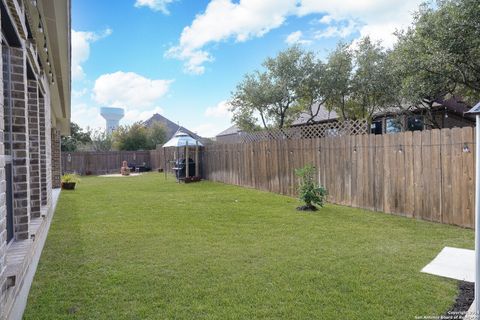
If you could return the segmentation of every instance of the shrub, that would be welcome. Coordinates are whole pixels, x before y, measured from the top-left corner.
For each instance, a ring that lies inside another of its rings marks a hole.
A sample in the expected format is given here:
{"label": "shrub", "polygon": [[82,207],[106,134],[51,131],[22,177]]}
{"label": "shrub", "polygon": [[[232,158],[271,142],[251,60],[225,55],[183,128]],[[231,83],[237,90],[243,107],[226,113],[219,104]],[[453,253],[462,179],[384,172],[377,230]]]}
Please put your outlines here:
{"label": "shrub", "polygon": [[305,203],[304,209],[311,210],[316,210],[315,204],[323,207],[327,194],[327,190],[322,186],[318,185],[315,181],[315,168],[311,165],[307,165],[302,168],[295,170],[296,175],[300,178],[298,190],[299,195],[299,199]]}
{"label": "shrub", "polygon": [[64,174],[61,178],[61,182],[68,183],[72,182],[79,183],[80,181],[80,177],[76,174]]}

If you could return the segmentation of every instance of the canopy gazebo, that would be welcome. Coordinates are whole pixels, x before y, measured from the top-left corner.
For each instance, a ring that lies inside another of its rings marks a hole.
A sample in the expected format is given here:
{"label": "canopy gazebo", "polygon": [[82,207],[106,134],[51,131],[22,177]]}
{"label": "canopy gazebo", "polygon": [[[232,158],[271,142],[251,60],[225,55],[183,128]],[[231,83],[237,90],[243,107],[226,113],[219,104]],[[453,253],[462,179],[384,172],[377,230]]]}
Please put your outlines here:
{"label": "canopy gazebo", "polygon": [[[194,168],[194,177],[200,177],[199,164],[199,148],[204,146],[203,144],[186,133],[180,130],[178,130],[173,137],[162,146],[164,153],[164,165],[166,169],[166,160],[167,161],[165,153],[165,148],[175,148],[173,161],[174,163],[174,168],[176,175],[178,181],[182,180],[183,176],[182,172],[183,168],[185,170],[185,174],[184,178],[191,178],[192,174],[190,166],[192,163],[191,159],[189,158],[190,148],[195,146],[194,155],[195,153]],[[179,156],[183,149],[183,159]],[[165,177],[166,175],[166,170],[165,171]]]}

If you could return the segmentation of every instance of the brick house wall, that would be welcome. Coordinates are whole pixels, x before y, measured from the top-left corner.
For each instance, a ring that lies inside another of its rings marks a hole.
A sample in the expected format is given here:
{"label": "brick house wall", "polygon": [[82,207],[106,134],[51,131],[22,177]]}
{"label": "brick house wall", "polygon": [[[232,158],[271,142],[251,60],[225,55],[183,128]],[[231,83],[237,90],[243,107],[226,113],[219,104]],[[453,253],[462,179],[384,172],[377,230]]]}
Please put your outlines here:
{"label": "brick house wall", "polygon": [[30,215],[32,218],[36,217],[40,217],[41,205],[41,197],[40,193],[41,189],[40,172],[40,137],[39,114],[39,106],[38,95],[39,95],[37,83],[35,80],[28,80],[28,121],[29,137],[30,175]]}
{"label": "brick house wall", "polygon": [[[28,294],[29,285],[28,280],[32,278],[52,218],[54,201],[58,198],[58,193],[51,188],[60,187],[61,161],[60,147],[61,131],[65,133],[70,113],[70,74],[61,71],[69,70],[70,55],[59,56],[65,52],[69,54],[70,44],[70,14],[71,0],[45,0],[41,2],[14,0],[7,0],[4,6],[0,6],[2,39],[0,62],[2,86],[0,86],[0,319],[19,318],[17,296]],[[46,25],[46,19],[53,19],[52,15],[59,19],[53,24]],[[56,10],[42,11],[47,7]],[[44,28],[38,28],[39,20]],[[58,33],[59,24],[63,30]],[[44,51],[44,44],[50,49]],[[50,68],[50,62],[57,70]],[[57,46],[52,50],[52,42]],[[58,81],[63,85],[53,83]]]}
{"label": "brick house wall", "polygon": [[51,140],[51,156],[52,162],[51,166],[52,170],[52,184],[53,188],[61,188],[61,137],[60,132],[56,129],[52,129]]}
{"label": "brick house wall", "polygon": [[30,212],[31,208],[30,201],[30,163],[29,140],[28,114],[27,103],[26,62],[26,52],[20,48],[10,48],[9,61],[11,75],[10,96],[11,100],[10,104],[12,109],[12,156],[14,183],[13,191],[14,221],[15,240],[29,239],[29,234]]}
{"label": "brick house wall", "polygon": [[[6,291],[6,249],[7,243],[6,216],[7,212],[6,203],[6,182],[5,161],[4,157],[0,157],[0,298],[2,293]],[[0,98],[0,155],[5,155],[4,136],[5,125],[4,116],[4,106],[3,99]],[[0,310],[4,310],[5,304],[4,299],[0,299]],[[0,88],[0,97],[3,97],[3,84]],[[3,81],[3,71],[0,75],[0,79]],[[3,58],[0,61],[0,67],[3,62]]]}

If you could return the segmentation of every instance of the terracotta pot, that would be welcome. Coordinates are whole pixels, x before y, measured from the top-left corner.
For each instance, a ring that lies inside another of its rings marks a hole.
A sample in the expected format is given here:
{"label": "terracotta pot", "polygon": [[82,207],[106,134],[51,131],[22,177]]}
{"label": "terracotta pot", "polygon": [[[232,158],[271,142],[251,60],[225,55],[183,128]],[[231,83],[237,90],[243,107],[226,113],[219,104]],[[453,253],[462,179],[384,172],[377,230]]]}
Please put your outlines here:
{"label": "terracotta pot", "polygon": [[64,190],[74,190],[76,185],[76,182],[62,182],[61,184],[61,188]]}

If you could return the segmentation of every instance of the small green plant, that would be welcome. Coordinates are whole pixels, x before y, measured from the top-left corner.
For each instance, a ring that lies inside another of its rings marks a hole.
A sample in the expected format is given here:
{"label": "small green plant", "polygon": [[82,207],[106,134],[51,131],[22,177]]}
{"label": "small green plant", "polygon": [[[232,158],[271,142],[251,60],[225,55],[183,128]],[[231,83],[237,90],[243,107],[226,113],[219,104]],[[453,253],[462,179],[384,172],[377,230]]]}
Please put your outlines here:
{"label": "small green plant", "polygon": [[61,178],[61,182],[66,183],[78,183],[80,182],[80,178],[79,175],[75,174],[64,174]]}
{"label": "small green plant", "polygon": [[296,175],[299,177],[299,188],[298,186],[299,199],[305,203],[305,205],[297,208],[299,210],[308,210],[312,211],[317,210],[315,204],[321,207],[323,207],[327,194],[327,190],[322,186],[318,185],[315,181],[315,167],[309,164],[301,168],[295,170]]}

